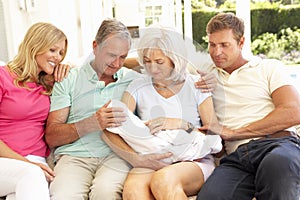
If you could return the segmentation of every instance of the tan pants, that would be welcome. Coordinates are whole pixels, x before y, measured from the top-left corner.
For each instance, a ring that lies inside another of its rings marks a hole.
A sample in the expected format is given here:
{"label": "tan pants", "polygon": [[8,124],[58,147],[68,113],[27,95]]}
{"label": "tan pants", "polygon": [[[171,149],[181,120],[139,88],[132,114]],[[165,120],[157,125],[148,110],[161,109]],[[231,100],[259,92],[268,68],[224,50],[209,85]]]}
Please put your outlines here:
{"label": "tan pants", "polygon": [[102,158],[90,158],[74,157],[66,155],[61,157],[54,168],[55,175],[54,181],[50,185],[50,195],[52,200],[93,200],[106,199],[110,200],[117,199],[122,199],[123,184],[131,167],[128,163],[120,158],[116,154],[111,154],[110,156]]}

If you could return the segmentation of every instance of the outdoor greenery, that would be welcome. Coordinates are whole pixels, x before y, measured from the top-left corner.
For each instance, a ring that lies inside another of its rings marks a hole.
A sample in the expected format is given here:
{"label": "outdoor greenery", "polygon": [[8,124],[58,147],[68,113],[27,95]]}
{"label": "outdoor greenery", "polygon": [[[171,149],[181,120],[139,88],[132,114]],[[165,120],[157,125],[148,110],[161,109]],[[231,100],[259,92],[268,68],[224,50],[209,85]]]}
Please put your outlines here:
{"label": "outdoor greenery", "polygon": [[270,33],[265,33],[261,35],[255,40],[252,43],[251,48],[254,55],[258,55],[264,57],[280,59],[281,60],[287,64],[300,64],[300,29],[296,28],[290,28],[282,29],[278,34]]}
{"label": "outdoor greenery", "polygon": [[[260,1],[251,0],[251,48],[254,55],[258,55],[264,57],[280,59],[287,64],[300,64],[300,17],[299,13],[300,7],[300,0],[270,0]],[[192,5],[194,9],[193,14],[193,32],[195,43],[198,49],[203,50],[207,50],[207,39],[205,31],[205,26],[209,19],[217,13],[222,11],[229,12],[235,12],[235,0],[192,0]]]}
{"label": "outdoor greenery", "polygon": [[[192,6],[195,9],[211,8],[226,9],[230,9],[235,8],[236,2],[236,0],[191,0]],[[250,2],[251,4],[251,8],[275,8],[281,5],[295,5],[300,4],[300,0],[251,0]],[[185,0],[181,0],[183,1]]]}

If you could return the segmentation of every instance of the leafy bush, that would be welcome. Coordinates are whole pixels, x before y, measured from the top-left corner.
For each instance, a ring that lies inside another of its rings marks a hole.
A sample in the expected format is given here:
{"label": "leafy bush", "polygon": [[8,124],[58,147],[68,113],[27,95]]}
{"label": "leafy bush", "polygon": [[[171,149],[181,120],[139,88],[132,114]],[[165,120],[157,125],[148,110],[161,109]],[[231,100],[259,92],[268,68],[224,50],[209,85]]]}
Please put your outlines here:
{"label": "leafy bush", "polygon": [[294,30],[290,28],[282,29],[278,35],[279,37],[278,42],[280,47],[281,46],[285,52],[290,52],[294,50],[300,50],[300,29],[298,29],[295,27],[294,26]]}
{"label": "leafy bush", "polygon": [[280,2],[276,2],[264,1],[260,1],[253,3],[252,1],[250,5],[251,7],[251,9],[264,9],[268,8],[275,9],[280,7]]}
{"label": "leafy bush", "polygon": [[300,30],[296,27],[292,28],[287,28],[280,30],[280,32],[276,34],[272,33],[265,33],[257,37],[252,43],[251,48],[254,55],[258,55],[263,57],[274,58],[279,59],[288,64],[290,64],[294,63],[299,64],[300,62]]}
{"label": "leafy bush", "polygon": [[277,35],[278,34],[269,33],[265,33],[261,35],[255,40],[254,40],[251,46],[252,52],[254,55],[261,54],[267,54],[271,51],[278,48]]}

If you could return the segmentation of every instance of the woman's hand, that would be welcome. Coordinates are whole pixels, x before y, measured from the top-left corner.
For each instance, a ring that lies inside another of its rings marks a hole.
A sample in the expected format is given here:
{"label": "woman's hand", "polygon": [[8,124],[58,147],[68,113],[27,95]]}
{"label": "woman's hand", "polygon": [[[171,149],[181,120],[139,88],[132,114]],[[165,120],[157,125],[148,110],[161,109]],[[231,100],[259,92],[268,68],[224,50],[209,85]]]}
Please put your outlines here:
{"label": "woman's hand", "polygon": [[41,163],[33,162],[29,162],[36,165],[40,167],[43,171],[45,175],[47,181],[49,182],[53,181],[53,180],[55,176],[54,171],[49,167]]}
{"label": "woman's hand", "polygon": [[70,70],[73,66],[69,64],[59,64],[55,67],[53,75],[54,76],[54,80],[57,82],[61,82],[65,77],[67,77]]}
{"label": "woman's hand", "polygon": [[183,124],[184,120],[176,118],[170,118],[161,117],[157,118],[150,120],[145,123],[145,125],[149,127],[151,134],[154,134],[162,130],[169,130],[178,129],[182,129],[185,123],[184,122]]}

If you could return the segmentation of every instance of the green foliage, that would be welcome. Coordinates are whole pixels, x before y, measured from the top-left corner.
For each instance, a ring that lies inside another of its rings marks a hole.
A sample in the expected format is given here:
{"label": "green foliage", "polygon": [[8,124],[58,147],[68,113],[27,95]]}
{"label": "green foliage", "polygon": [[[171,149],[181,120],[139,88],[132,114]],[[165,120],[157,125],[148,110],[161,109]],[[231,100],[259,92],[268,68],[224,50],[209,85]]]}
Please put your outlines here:
{"label": "green foliage", "polygon": [[204,43],[203,36],[206,36],[206,25],[211,18],[217,14],[217,12],[215,11],[207,11],[202,10],[200,11],[193,11],[192,14],[193,21],[192,19],[193,34],[193,38],[196,42],[200,44]]}
{"label": "green foliage", "polygon": [[280,2],[274,2],[272,3],[268,1],[260,2],[260,1],[258,2],[254,2],[256,3],[251,2],[250,7],[251,5],[251,9],[272,9],[279,8],[280,6]]}
{"label": "green foliage", "polygon": [[[300,63],[300,52],[299,47],[300,43],[299,38],[299,29],[290,27],[296,27],[300,28],[300,7],[299,0],[294,0],[294,5],[282,5],[280,0],[272,0],[273,4],[269,1],[252,3],[255,1],[251,0],[251,32],[252,50],[255,55],[266,55],[269,57],[278,58],[288,63]],[[228,3],[227,1],[223,0],[216,1],[217,5],[216,6],[223,9],[218,9],[214,7],[209,7],[205,4],[206,0],[194,0],[192,1],[202,2],[204,6],[201,9],[193,10],[192,14],[193,38],[198,49],[207,49],[206,25],[211,18],[219,12],[231,12],[235,13],[235,9],[224,9],[226,7],[231,7],[222,4],[230,4],[232,0]]]}
{"label": "green foliage", "polygon": [[216,8],[217,2],[213,0],[191,0],[191,4],[194,9],[201,9],[212,8]]}
{"label": "green foliage", "polygon": [[[292,3],[295,3],[293,4],[297,3],[297,0],[280,0],[279,2],[284,5],[288,5]],[[298,2],[299,4],[299,1]]]}
{"label": "green foliage", "polygon": [[287,28],[280,30],[278,34],[270,33],[265,33],[257,37],[252,43],[251,48],[254,55],[263,55],[269,58],[274,58],[279,59],[288,64],[293,63],[300,63],[300,30],[296,27],[292,28]]}
{"label": "green foliage", "polygon": [[298,29],[295,27],[294,26],[294,30],[290,28],[282,29],[278,35],[279,37],[278,42],[280,47],[281,46],[285,52],[290,52],[293,50],[299,50],[300,52],[300,29]]}
{"label": "green foliage", "polygon": [[278,49],[277,34],[269,33],[265,33],[261,35],[255,40],[253,42],[251,45],[252,52],[254,55],[261,54],[267,54],[272,50]]}
{"label": "green foliage", "polygon": [[236,7],[236,1],[234,0],[229,0],[225,1],[222,5],[219,6],[220,9],[235,9]]}
{"label": "green foliage", "polygon": [[284,24],[286,24],[289,22],[283,23],[282,24],[278,14],[280,9],[276,8],[265,8],[263,9],[255,9],[251,10],[251,36],[252,40],[263,33],[269,32],[270,33],[277,33],[279,29],[280,31],[280,26]]}
{"label": "green foliage", "polygon": [[270,33],[278,33],[279,30],[289,27],[293,27],[295,26],[300,27],[300,6],[296,6],[298,7],[289,7],[275,8],[253,9],[251,11],[251,39],[253,40],[263,33],[269,32]]}

